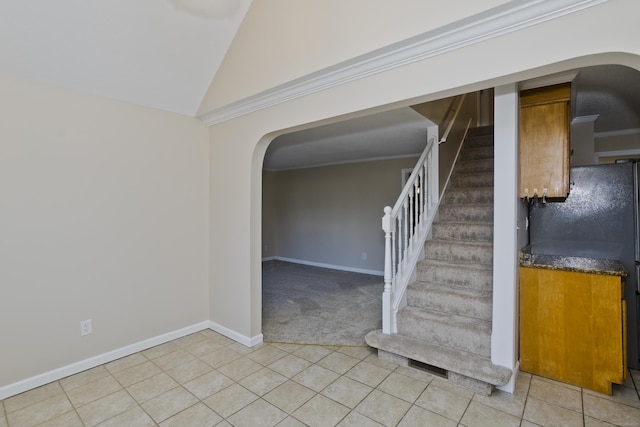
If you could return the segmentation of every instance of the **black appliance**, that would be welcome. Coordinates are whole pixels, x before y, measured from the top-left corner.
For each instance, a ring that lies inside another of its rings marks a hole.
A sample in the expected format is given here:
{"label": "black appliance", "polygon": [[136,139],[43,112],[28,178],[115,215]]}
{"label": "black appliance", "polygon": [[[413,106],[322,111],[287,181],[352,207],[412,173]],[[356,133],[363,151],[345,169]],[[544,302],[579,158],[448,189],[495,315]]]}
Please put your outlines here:
{"label": "black appliance", "polygon": [[625,298],[627,305],[627,324],[628,366],[633,369],[639,369],[640,325],[640,217],[639,212],[640,186],[637,160],[613,164],[573,167],[570,172],[571,184],[570,194],[564,202],[551,202],[543,203],[539,200],[529,204],[529,238],[534,254],[561,255],[620,260],[630,274],[625,281]]}

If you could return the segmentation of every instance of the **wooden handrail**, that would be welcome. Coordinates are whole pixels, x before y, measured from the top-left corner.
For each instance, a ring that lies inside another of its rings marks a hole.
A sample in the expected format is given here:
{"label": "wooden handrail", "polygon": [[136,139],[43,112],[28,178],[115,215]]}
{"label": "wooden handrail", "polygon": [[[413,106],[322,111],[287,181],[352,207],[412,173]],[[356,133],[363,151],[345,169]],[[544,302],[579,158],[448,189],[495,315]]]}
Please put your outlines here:
{"label": "wooden handrail", "polygon": [[[463,104],[466,96],[466,94],[462,94],[453,98],[450,106],[445,115],[443,119],[443,124],[446,123],[445,129],[439,142],[441,144],[446,142],[448,136],[455,122]],[[449,119],[449,114],[453,114],[453,116]]]}

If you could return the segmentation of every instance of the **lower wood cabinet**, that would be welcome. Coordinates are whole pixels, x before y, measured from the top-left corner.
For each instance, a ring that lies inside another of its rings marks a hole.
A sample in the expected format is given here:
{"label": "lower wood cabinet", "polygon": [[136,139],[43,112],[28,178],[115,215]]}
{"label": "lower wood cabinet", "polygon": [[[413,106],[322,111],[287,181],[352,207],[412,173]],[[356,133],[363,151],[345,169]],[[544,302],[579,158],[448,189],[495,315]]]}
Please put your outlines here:
{"label": "lower wood cabinet", "polygon": [[576,272],[530,267],[520,267],[520,370],[611,395],[613,383],[622,383],[626,377],[626,307],[623,299],[624,283],[620,276]]}

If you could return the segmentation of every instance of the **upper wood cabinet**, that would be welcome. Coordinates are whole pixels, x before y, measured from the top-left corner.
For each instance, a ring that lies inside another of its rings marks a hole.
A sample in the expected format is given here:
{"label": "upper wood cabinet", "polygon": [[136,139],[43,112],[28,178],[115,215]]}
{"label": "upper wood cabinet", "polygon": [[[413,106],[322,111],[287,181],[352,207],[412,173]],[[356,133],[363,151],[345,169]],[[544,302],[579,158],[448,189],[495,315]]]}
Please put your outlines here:
{"label": "upper wood cabinet", "polygon": [[519,197],[558,198],[566,198],[569,193],[570,187],[569,169],[570,165],[570,100],[571,90],[569,83],[527,90],[520,93],[519,144]]}

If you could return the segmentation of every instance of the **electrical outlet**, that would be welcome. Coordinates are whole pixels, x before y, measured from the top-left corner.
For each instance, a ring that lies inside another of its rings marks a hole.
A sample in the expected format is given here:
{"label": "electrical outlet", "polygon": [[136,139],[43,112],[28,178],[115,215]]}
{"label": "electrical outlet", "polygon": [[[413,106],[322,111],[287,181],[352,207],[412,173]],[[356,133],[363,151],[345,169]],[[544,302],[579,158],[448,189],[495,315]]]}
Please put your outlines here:
{"label": "electrical outlet", "polygon": [[80,322],[80,330],[81,336],[86,336],[84,335],[92,334],[92,321],[93,320],[89,319]]}
{"label": "electrical outlet", "polygon": [[367,260],[367,254],[366,252],[362,252],[362,260]]}

